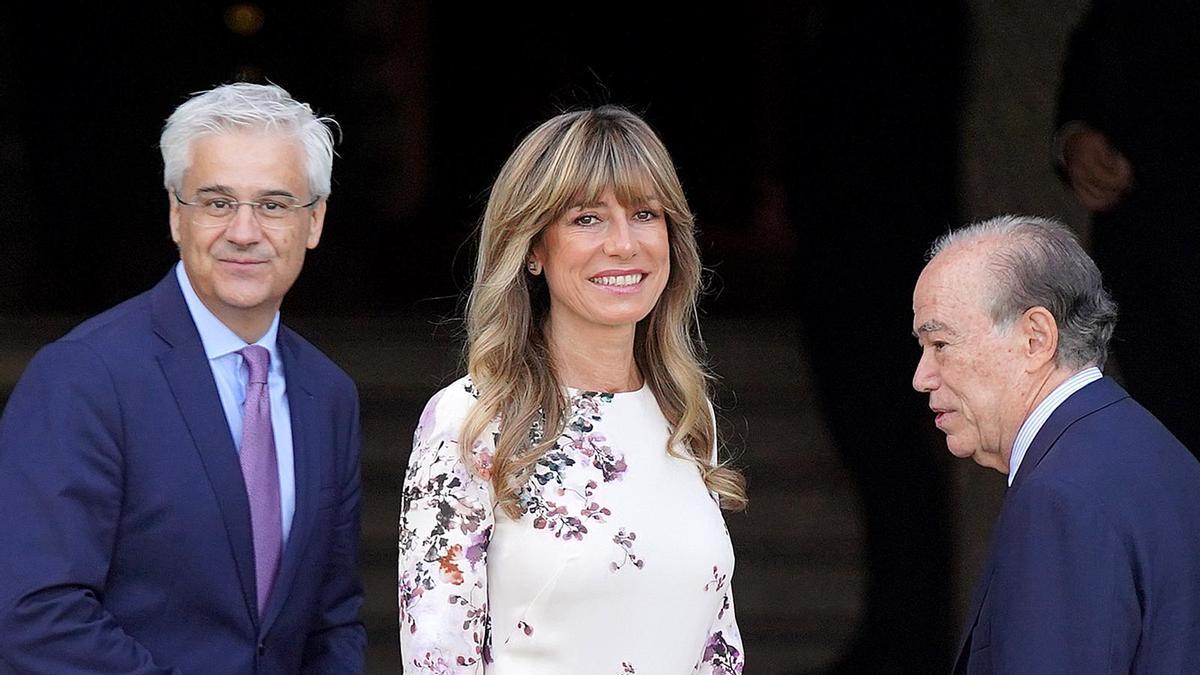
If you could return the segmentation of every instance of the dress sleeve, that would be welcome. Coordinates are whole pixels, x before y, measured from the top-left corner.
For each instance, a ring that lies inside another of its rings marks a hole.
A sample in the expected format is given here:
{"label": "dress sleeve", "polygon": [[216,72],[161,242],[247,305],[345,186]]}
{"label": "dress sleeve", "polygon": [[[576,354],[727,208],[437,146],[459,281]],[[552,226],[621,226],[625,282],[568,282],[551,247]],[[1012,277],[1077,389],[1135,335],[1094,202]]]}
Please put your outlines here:
{"label": "dress sleeve", "polygon": [[[714,578],[711,589],[721,593],[722,599],[719,609],[710,628],[703,651],[694,671],[697,675],[742,675],[744,667],[744,650],[741,635],[736,621],[731,587],[728,580],[718,574],[718,570],[714,567]],[[709,400],[708,404],[713,425],[713,434],[712,463],[715,467],[719,463],[716,415],[714,405]],[[714,492],[713,499],[719,501]]]}
{"label": "dress sleeve", "polygon": [[723,590],[722,603],[712,625],[699,661],[694,671],[697,675],[742,675],[744,667],[744,649],[739,629],[736,621],[731,587],[727,583]]}
{"label": "dress sleeve", "polygon": [[476,469],[471,471],[460,454],[458,438],[464,416],[474,399],[457,384],[434,397],[425,408],[414,435],[414,443],[402,491],[399,530],[399,604],[401,652],[405,673],[481,674],[490,658],[486,554],[493,527],[492,499],[487,480],[493,439],[490,433],[471,450]]}

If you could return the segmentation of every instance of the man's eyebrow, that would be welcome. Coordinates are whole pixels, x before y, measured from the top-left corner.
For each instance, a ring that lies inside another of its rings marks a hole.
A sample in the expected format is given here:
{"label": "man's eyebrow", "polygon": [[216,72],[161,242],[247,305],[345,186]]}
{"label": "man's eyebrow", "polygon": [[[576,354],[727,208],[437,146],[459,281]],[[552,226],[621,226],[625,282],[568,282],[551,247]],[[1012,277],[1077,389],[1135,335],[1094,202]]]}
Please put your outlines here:
{"label": "man's eyebrow", "polygon": [[197,194],[208,193],[214,193],[226,195],[232,195],[233,191],[231,187],[221,184],[216,184],[210,185],[203,186],[197,189]]}
{"label": "man's eyebrow", "polygon": [[954,335],[954,331],[947,325],[937,320],[928,320],[916,328],[913,332],[913,336],[919,339],[923,335],[935,332],[943,331]]}
{"label": "man's eyebrow", "polygon": [[299,199],[293,193],[286,189],[278,188],[274,188],[261,191],[256,196],[256,198],[275,196],[287,197],[294,199]]}
{"label": "man's eyebrow", "polygon": [[[202,186],[197,190],[197,194],[216,194],[232,196],[235,191],[231,187],[220,184]],[[258,198],[274,196],[281,196],[296,199],[297,197],[287,189],[281,188],[273,188],[260,191],[253,198]]]}

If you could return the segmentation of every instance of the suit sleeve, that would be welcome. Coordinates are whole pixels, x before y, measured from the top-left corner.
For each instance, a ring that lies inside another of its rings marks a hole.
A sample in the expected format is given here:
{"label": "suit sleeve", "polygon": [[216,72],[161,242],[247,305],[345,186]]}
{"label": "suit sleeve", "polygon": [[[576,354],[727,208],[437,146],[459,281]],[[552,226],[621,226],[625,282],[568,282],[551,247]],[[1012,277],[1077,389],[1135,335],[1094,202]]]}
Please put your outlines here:
{"label": "suit sleeve", "polygon": [[484,442],[473,448],[472,457],[478,460],[474,470],[468,468],[459,451],[458,432],[464,417],[460,404],[471,397],[458,390],[446,396],[437,395],[427,406],[418,425],[401,498],[401,514],[399,526],[399,606],[401,654],[405,673],[479,674],[484,672],[489,640],[489,617],[486,556],[494,521],[489,486],[478,474],[486,471],[491,444]]}
{"label": "suit sleeve", "polygon": [[100,356],[84,343],[65,341],[49,345],[34,357],[11,396],[0,422],[0,591],[0,665],[17,672],[146,674],[174,672],[158,667],[149,651],[127,634],[102,604],[121,510],[123,474],[121,410],[111,374]]}
{"label": "suit sleeve", "polygon": [[1032,481],[1024,485],[1007,517],[1006,530],[1017,534],[997,543],[1000,557],[989,596],[993,604],[989,640],[985,640],[993,672],[1030,673],[1080,673],[1129,672],[1140,635],[1141,617],[1136,588],[1136,568],[1130,550],[1117,534],[1112,517],[1097,498],[1078,487],[1062,481]]}
{"label": "suit sleeve", "polygon": [[322,582],[319,621],[307,638],[302,671],[308,673],[365,673],[366,634],[359,615],[363,601],[359,554],[361,507],[361,485],[360,462],[361,443],[358,399],[351,386],[349,416],[340,423],[340,500],[331,558]]}

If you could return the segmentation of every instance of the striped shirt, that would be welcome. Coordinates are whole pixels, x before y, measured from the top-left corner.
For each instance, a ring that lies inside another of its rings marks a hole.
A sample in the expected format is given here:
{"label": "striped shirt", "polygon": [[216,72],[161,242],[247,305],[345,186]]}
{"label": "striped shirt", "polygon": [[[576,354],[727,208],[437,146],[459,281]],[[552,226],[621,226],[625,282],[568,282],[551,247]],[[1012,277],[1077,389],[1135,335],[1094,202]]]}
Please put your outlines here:
{"label": "striped shirt", "polygon": [[1023,458],[1035,437],[1051,414],[1070,396],[1088,384],[1102,378],[1102,373],[1098,367],[1088,367],[1073,375],[1058,386],[1044,399],[1038,404],[1022,425],[1014,441],[1009,463],[1008,486],[1012,485]]}

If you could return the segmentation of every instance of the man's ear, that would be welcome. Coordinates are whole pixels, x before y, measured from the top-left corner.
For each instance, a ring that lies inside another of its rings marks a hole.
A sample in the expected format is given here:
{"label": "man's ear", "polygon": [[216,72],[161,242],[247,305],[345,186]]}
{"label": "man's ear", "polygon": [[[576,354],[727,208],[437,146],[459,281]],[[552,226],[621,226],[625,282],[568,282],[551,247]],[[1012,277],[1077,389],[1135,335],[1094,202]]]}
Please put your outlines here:
{"label": "man's ear", "polygon": [[306,238],[306,248],[311,249],[316,248],[323,232],[323,225],[325,217],[327,205],[327,198],[322,198],[309,215],[310,220],[308,232]]}
{"label": "man's ear", "polygon": [[1019,320],[1022,339],[1022,348],[1032,370],[1038,370],[1047,363],[1053,363],[1056,357],[1059,338],[1057,323],[1050,311],[1041,306],[1035,306],[1025,311]]}
{"label": "man's ear", "polygon": [[180,206],[174,197],[174,193],[168,188],[167,195],[169,210],[169,219],[171,235],[174,242],[178,245],[180,241]]}

